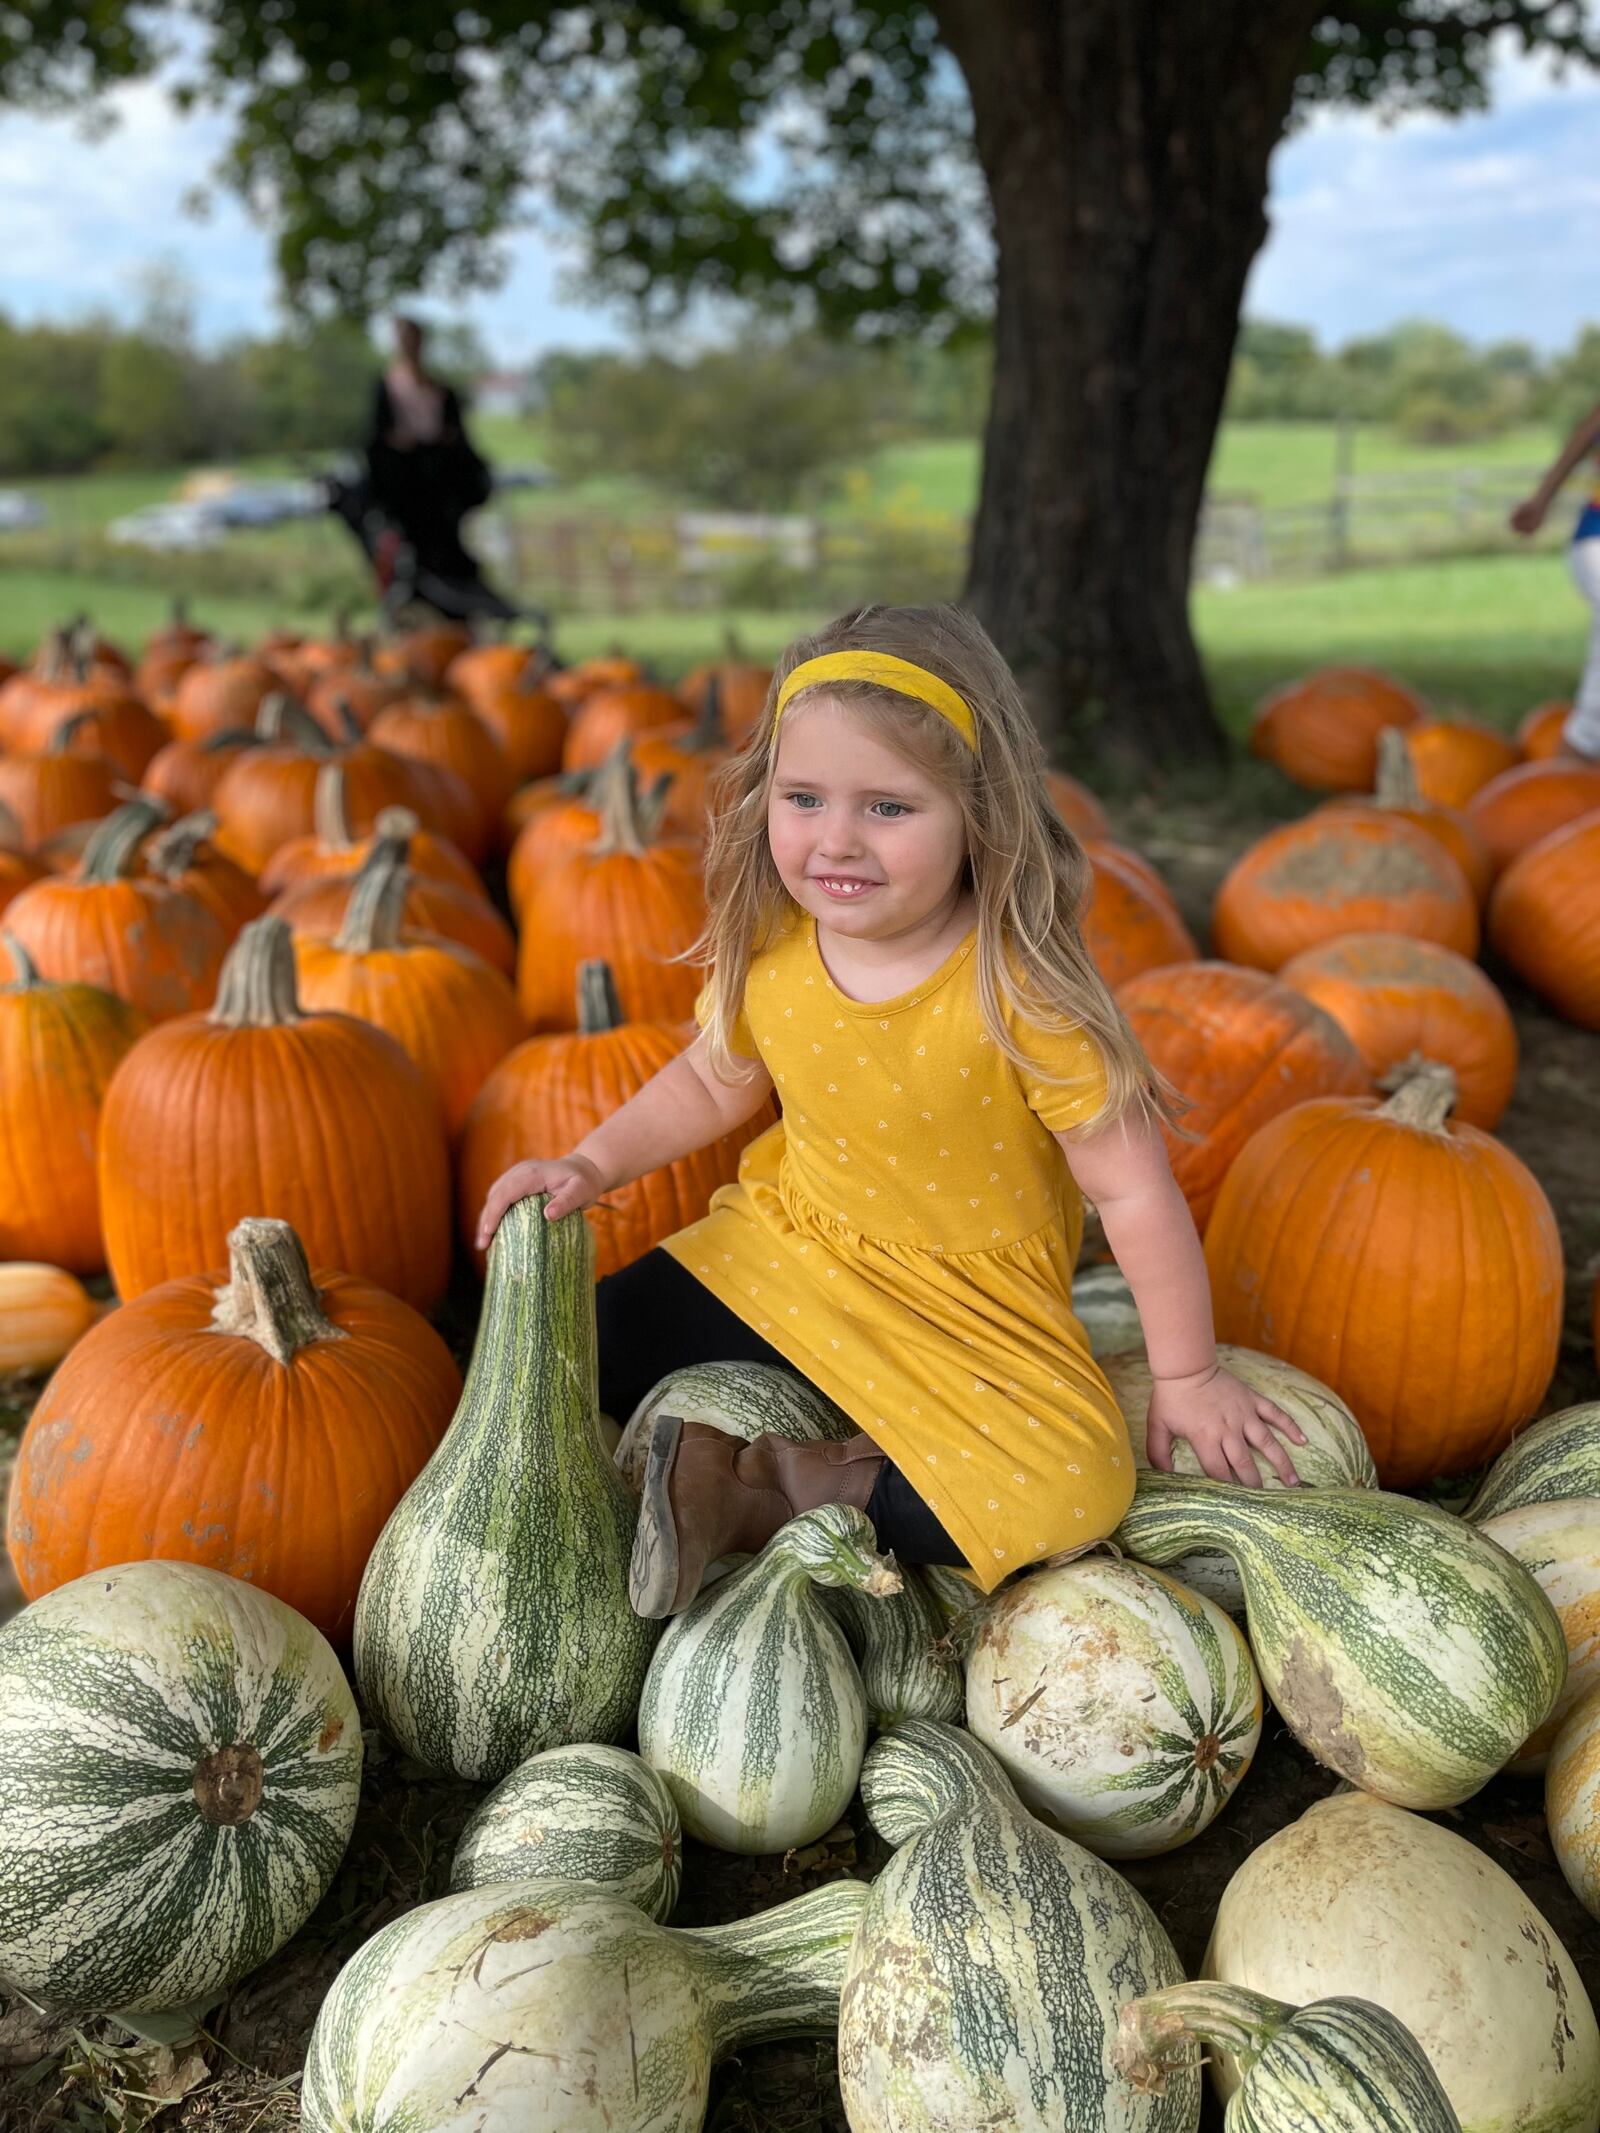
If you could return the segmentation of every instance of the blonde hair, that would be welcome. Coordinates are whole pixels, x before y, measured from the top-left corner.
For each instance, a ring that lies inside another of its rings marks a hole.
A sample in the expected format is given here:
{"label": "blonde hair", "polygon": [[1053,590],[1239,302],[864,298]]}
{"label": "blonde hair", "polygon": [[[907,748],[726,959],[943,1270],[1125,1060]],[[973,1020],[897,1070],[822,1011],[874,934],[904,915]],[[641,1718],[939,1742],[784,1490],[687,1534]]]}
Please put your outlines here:
{"label": "blonde hair", "polygon": [[[847,649],[899,655],[947,681],[973,710],[975,750],[938,711],[872,682],[820,683],[817,691],[848,705],[868,729],[956,798],[961,808],[977,922],[976,962],[981,1018],[990,1037],[1014,1063],[1038,1077],[1007,1028],[1006,1011],[1039,1027],[1081,1027],[1099,1047],[1107,1078],[1106,1101],[1092,1123],[1097,1130],[1132,1110],[1151,1117],[1171,1116],[1170,1099],[1084,946],[1080,917],[1092,889],[1090,861],[1047,797],[1044,753],[1015,679],[991,638],[970,614],[954,605],[862,608],[793,643],[777,663],[763,715],[744,750],[721,770],[715,782],[705,871],[709,918],[692,957],[708,967],[705,1020],[710,1062],[721,1079],[735,1081],[744,1067],[732,1044],[751,958],[780,925],[790,903],[769,850],[767,809],[777,761],[776,699],[787,675],[806,660]],[[814,693],[803,687],[784,714],[791,717]]]}

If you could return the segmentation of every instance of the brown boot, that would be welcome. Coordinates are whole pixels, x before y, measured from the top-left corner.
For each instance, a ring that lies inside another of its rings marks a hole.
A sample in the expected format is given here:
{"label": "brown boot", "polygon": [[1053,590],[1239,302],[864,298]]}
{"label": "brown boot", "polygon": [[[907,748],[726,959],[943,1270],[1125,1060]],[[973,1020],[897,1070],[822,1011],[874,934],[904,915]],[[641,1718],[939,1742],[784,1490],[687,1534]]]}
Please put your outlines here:
{"label": "brown boot", "polygon": [[726,1553],[757,1553],[794,1515],[826,1504],[845,1503],[865,1510],[886,1457],[864,1432],[842,1442],[797,1442],[769,1433],[748,1442],[709,1425],[658,1414],[651,1429],[630,1571],[630,1598],[636,1614],[656,1619],[680,1613],[696,1597],[707,1566]]}

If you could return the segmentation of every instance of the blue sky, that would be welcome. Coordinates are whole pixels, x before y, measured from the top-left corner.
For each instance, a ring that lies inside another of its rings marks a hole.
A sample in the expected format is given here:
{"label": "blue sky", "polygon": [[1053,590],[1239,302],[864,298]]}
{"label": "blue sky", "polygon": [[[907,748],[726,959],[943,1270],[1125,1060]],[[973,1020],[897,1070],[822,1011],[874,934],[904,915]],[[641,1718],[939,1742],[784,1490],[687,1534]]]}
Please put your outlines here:
{"label": "blue sky", "polygon": [[[1387,127],[1365,114],[1322,114],[1281,147],[1272,170],[1271,234],[1252,275],[1246,307],[1256,315],[1308,323],[1330,344],[1413,315],[1439,318],[1475,338],[1525,337],[1548,349],[1569,342],[1580,323],[1600,319],[1600,152],[1600,76],[1554,80],[1546,67],[1505,54],[1497,66],[1494,110],[1456,123],[1418,116]],[[209,221],[189,220],[182,201],[215,154],[221,136],[215,118],[177,119],[156,85],[129,90],[114,101],[120,125],[100,142],[86,142],[68,121],[8,115],[0,126],[0,228],[6,233],[0,304],[15,317],[64,317],[96,306],[127,314],[138,306],[140,270],[156,260],[177,264],[195,287],[198,322],[207,338],[268,327],[274,314],[269,244],[231,199],[219,200]],[[513,269],[506,286],[465,306],[496,355],[516,363],[551,347],[622,342],[628,329],[615,314],[587,304],[567,284],[573,263],[544,239],[526,233],[512,240]]]}

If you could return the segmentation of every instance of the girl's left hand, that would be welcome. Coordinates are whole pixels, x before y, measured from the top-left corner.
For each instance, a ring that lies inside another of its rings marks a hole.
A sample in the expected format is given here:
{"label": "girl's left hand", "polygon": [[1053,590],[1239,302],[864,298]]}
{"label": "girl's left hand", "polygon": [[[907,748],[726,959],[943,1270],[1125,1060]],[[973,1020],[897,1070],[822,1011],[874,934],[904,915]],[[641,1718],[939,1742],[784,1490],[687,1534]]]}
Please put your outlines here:
{"label": "girl's left hand", "polygon": [[1250,1448],[1259,1451],[1286,1486],[1298,1485],[1299,1477],[1279,1434],[1298,1444],[1306,1443],[1304,1432],[1281,1408],[1219,1365],[1192,1377],[1154,1380],[1146,1426],[1147,1455],[1153,1468],[1172,1471],[1172,1439],[1179,1436],[1189,1444],[1205,1473],[1214,1479],[1258,1487],[1262,1478]]}

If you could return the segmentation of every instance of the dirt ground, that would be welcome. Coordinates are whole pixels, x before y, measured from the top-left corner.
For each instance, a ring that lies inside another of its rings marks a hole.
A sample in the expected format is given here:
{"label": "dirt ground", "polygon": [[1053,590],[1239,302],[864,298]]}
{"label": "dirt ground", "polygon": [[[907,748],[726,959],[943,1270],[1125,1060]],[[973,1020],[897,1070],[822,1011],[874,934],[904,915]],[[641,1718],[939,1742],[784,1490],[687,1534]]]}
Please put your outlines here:
{"label": "dirt ground", "polygon": [[[106,2026],[52,2024],[0,2001],[0,2133],[42,2133],[55,2128],[208,2128],[214,2133],[290,2133],[300,2122],[296,2080],[311,2022],[340,1963],[393,1916],[445,1890],[452,1847],[479,1789],[423,1777],[372,1738],[361,1813],[346,1860],[322,1906],[285,1951],[236,1989],[195,2045],[131,2049]],[[1492,964],[1514,1007],[1524,1051],[1515,1101],[1499,1132],[1539,1176],[1558,1211],[1569,1271],[1568,1327],[1548,1409],[1600,1396],[1587,1316],[1600,1256],[1600,1040],[1558,1023]],[[1333,1788],[1334,1780],[1299,1749],[1270,1712],[1257,1759],[1226,1813],[1199,1839],[1176,1853],[1123,1869],[1160,1916],[1191,1974],[1199,1965],[1222,1889],[1247,1852]],[[1191,802],[1130,801],[1118,810],[1118,832],[1162,867],[1202,942],[1209,900],[1228,862],[1275,817],[1304,810],[1304,799],[1245,772],[1223,806],[1214,794]],[[1442,1820],[1470,1839],[1524,1886],[1569,1949],[1592,1995],[1600,2002],[1600,1927],[1569,1892],[1545,1840],[1539,1782],[1501,1779]],[[687,1846],[678,1925],[706,1924],[763,1909],[837,1874],[873,1875],[885,1854],[855,1805],[840,1828],[801,1859],[745,1861]],[[709,2133],[846,2133],[829,2045],[754,2048],[715,2075]],[[24,1418],[34,1387],[0,1388],[0,1460]],[[460,1286],[446,1309],[444,1330],[464,1355],[475,1305],[471,1288]],[[1222,2116],[1208,2097],[1205,2133],[1217,2133]]]}

